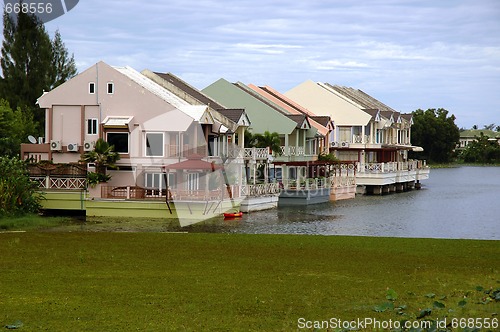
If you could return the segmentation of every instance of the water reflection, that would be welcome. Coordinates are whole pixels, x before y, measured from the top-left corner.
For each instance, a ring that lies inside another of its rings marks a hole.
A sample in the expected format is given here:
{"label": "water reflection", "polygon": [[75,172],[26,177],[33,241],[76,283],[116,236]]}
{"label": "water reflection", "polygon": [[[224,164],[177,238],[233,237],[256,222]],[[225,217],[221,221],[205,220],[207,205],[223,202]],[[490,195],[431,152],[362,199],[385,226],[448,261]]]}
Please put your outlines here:
{"label": "water reflection", "polygon": [[352,200],[333,202],[305,207],[289,207],[251,213],[238,220],[212,220],[186,228],[190,232],[258,233],[289,234],[345,235],[366,236],[409,237],[442,238],[500,239],[500,167],[462,167],[449,169],[434,169],[431,173],[431,178],[423,183],[423,189],[403,193],[380,196],[359,196]]}

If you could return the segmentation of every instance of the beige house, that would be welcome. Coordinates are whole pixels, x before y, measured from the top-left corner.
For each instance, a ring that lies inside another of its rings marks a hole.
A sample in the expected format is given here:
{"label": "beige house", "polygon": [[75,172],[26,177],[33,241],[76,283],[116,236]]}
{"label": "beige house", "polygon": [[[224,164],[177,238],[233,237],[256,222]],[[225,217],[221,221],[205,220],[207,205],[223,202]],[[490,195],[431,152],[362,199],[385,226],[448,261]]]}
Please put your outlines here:
{"label": "beige house", "polygon": [[[327,115],[331,117],[335,124],[330,150],[342,161],[357,162],[357,173],[356,180],[358,185],[371,187],[390,186],[400,183],[407,183],[412,184],[428,177],[429,172],[422,162],[408,160],[407,155],[408,150],[417,150],[419,147],[412,146],[410,141],[412,120],[411,114],[402,114],[396,111],[360,90],[326,83],[318,83],[308,80],[286,92],[285,95],[318,115]],[[426,170],[417,171],[422,168]]]}

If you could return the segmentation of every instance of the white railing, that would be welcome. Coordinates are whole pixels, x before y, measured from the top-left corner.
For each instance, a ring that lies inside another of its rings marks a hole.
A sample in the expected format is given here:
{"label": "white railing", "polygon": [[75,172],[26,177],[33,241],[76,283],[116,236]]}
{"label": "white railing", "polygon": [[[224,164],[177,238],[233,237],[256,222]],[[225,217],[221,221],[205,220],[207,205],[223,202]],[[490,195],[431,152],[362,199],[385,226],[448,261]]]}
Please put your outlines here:
{"label": "white railing", "polygon": [[248,196],[252,197],[261,196],[276,195],[280,193],[280,190],[279,183],[264,183],[266,184],[246,185],[242,185],[240,193],[241,196]]}
{"label": "white railing", "polygon": [[243,158],[245,153],[244,149],[238,146],[229,146],[228,149],[228,158],[233,159]]}
{"label": "white railing", "polygon": [[304,156],[305,154],[305,148],[301,146],[291,146],[285,147],[287,146],[281,146],[281,154],[284,156]]}
{"label": "white railing", "polygon": [[354,175],[349,176],[333,177],[331,179],[331,187],[334,188],[339,188],[352,186],[356,185],[356,180]]}
{"label": "white railing", "polygon": [[264,160],[268,159],[270,155],[269,150],[268,148],[257,148],[253,147],[255,148],[245,148],[244,151],[244,157],[245,159],[254,160]]}
{"label": "white railing", "polygon": [[412,171],[417,169],[426,168],[426,160],[409,160],[411,161],[399,162],[375,163],[368,163],[364,164],[364,169],[363,164],[359,163],[357,165],[357,171],[364,173],[386,173],[402,171]]}
{"label": "white railing", "polygon": [[353,135],[353,138],[352,143],[363,143],[363,136],[361,135]]}
{"label": "white railing", "polygon": [[44,189],[65,189],[69,190],[76,189],[82,189],[86,188],[87,183],[86,178],[77,177],[73,177],[62,178],[47,176],[34,176],[29,179],[37,183],[39,188]]}

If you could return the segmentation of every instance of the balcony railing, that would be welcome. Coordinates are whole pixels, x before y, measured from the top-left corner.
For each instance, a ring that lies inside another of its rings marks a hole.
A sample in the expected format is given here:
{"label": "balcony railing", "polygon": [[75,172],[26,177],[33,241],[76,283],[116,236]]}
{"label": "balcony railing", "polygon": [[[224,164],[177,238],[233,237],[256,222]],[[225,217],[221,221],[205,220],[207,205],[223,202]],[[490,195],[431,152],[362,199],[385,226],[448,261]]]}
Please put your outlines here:
{"label": "balcony railing", "polygon": [[43,189],[59,189],[70,190],[85,189],[87,184],[86,178],[76,177],[63,177],[41,176],[30,176],[30,179],[38,184],[38,188]]}
{"label": "balcony railing", "polygon": [[357,163],[357,171],[361,173],[388,173],[402,171],[411,171],[419,169],[422,169],[427,167],[425,160],[410,160],[412,161],[398,162],[374,163],[367,163],[363,164],[361,163]]}
{"label": "balcony railing", "polygon": [[247,160],[264,160],[268,159],[270,155],[269,150],[268,148],[245,148],[244,151],[244,158]]}

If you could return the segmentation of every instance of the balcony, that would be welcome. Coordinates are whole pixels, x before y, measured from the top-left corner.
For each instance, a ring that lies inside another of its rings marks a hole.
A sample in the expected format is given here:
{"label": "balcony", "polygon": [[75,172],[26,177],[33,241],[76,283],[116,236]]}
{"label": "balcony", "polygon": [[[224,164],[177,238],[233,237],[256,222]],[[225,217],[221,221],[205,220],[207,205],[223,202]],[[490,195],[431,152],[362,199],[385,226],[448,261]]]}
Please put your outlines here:
{"label": "balcony", "polygon": [[411,161],[399,162],[373,163],[357,163],[357,184],[362,185],[386,185],[405,182],[419,181],[429,178],[430,169],[426,164],[426,160],[409,160]]}
{"label": "balcony", "polygon": [[21,144],[21,158],[24,160],[30,160],[34,162],[38,162],[46,160],[49,160],[50,146],[50,144],[46,143],[48,144]]}

